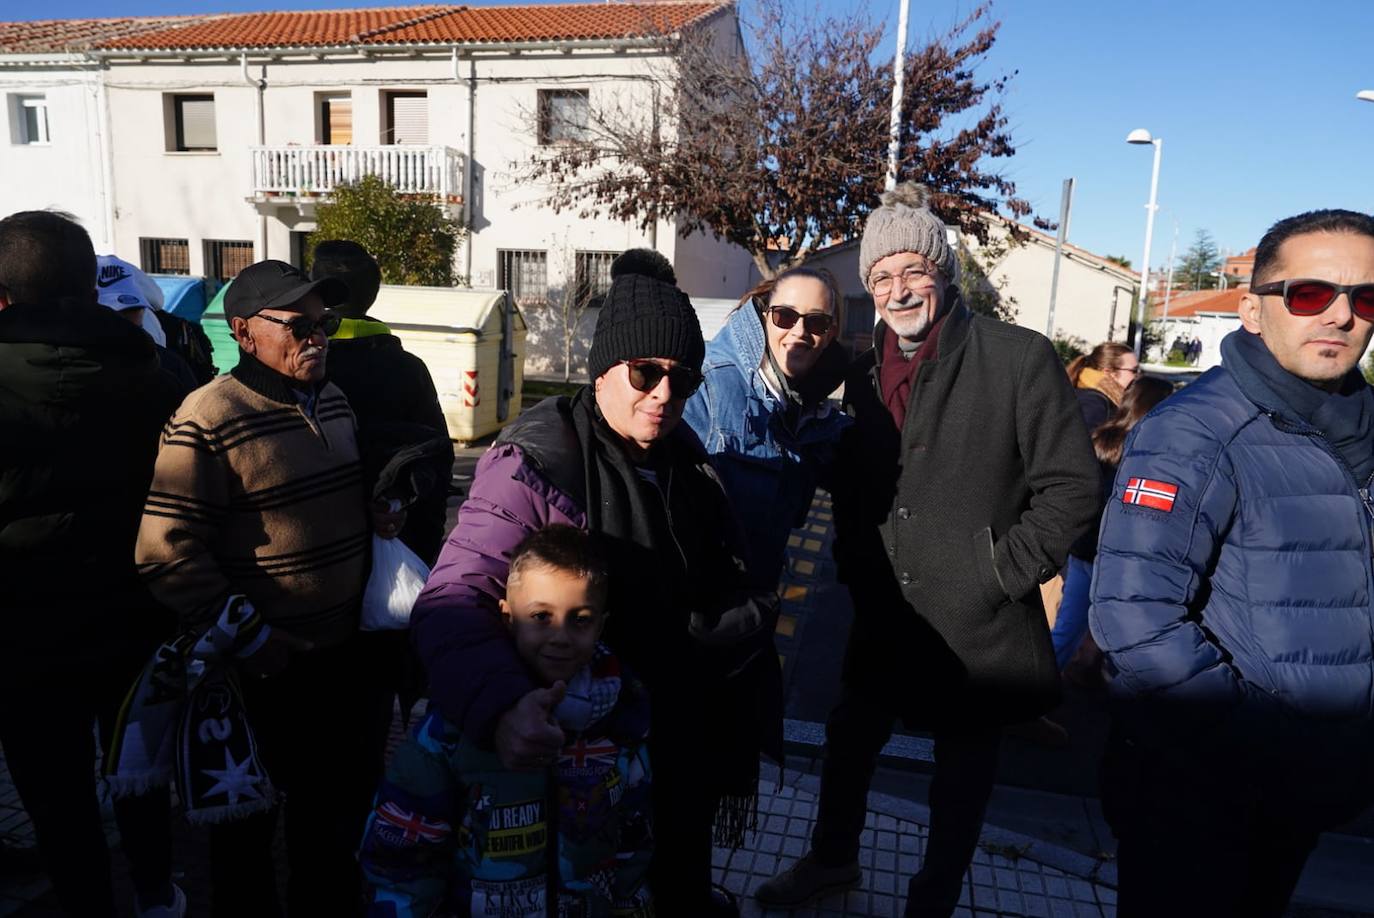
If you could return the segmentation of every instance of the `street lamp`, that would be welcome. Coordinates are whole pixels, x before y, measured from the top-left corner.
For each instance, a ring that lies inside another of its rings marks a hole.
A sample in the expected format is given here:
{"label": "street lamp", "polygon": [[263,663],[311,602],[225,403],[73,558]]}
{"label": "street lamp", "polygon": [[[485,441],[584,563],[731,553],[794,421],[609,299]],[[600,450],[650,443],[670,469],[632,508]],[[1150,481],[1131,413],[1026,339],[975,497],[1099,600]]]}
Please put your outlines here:
{"label": "street lamp", "polygon": [[1154,146],[1153,166],[1149,202],[1146,206],[1147,218],[1142,265],[1141,294],[1138,306],[1138,316],[1134,339],[1134,350],[1138,360],[1141,359],[1144,334],[1144,320],[1148,319],[1147,306],[1149,286],[1149,263],[1152,238],[1154,217],[1157,210],[1157,192],[1162,146],[1162,139],[1152,137],[1148,130],[1142,128],[1131,131],[1126,138],[1127,143],[1142,145],[1149,144]]}
{"label": "street lamp", "polygon": [[1374,102],[1374,90],[1368,89],[1357,92],[1356,97],[1359,100],[1370,102]]}

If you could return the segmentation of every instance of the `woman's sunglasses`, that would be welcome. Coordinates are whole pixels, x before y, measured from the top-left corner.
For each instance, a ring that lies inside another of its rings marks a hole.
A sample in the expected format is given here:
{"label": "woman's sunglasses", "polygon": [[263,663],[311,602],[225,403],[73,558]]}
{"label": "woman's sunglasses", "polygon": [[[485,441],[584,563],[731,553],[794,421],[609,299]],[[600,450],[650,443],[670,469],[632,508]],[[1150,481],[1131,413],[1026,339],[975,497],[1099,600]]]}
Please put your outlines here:
{"label": "woman's sunglasses", "polygon": [[337,332],[341,325],[342,318],[338,313],[326,312],[317,320],[313,320],[306,316],[302,315],[289,320],[285,320],[259,312],[255,316],[270,322],[288,327],[296,340],[303,341],[311,337],[317,329],[322,330],[327,338]]}
{"label": "woman's sunglasses", "polygon": [[702,383],[702,375],[692,367],[678,366],[667,368],[648,360],[624,360],[620,362],[628,366],[628,376],[631,386],[640,392],[649,393],[656,389],[666,375],[672,399],[684,399],[690,397]]}
{"label": "woman's sunglasses", "polygon": [[1281,295],[1288,311],[1295,316],[1313,316],[1324,312],[1342,292],[1347,295],[1352,311],[1363,319],[1374,320],[1374,284],[1341,285],[1322,280],[1308,279],[1289,279],[1260,285],[1253,288],[1252,292],[1259,295]]}
{"label": "woman's sunglasses", "polygon": [[834,324],[834,316],[826,313],[801,313],[788,306],[769,306],[766,311],[770,314],[773,325],[780,329],[787,330],[793,328],[800,318],[806,334],[819,337],[827,334]]}

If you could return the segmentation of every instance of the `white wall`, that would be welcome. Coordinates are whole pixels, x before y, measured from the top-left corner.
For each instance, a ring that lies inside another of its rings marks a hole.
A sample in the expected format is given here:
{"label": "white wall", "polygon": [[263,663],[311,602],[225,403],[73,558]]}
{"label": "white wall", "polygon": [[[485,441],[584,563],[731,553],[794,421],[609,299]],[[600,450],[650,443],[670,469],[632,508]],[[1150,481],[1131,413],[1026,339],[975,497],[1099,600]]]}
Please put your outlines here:
{"label": "white wall", "polygon": [[[1048,329],[1049,300],[1055,259],[1053,241],[1034,236],[1024,244],[1010,248],[995,264],[984,267],[993,282],[1007,281],[999,290],[1003,297],[1015,299],[1016,324],[1051,336],[1077,337],[1092,345],[1108,340],[1125,341],[1128,325],[1134,276],[1123,269],[1099,263],[1066,248],[1060,269],[1053,330]],[[980,257],[986,250],[970,235],[963,239],[971,252]],[[1114,325],[1112,321],[1114,298],[1116,303]]]}
{"label": "white wall", "polygon": [[[0,216],[26,210],[56,209],[72,214],[87,229],[98,252],[110,252],[110,240],[106,238],[104,177],[100,157],[97,78],[93,72],[57,68],[30,70],[0,70],[0,117],[5,121],[0,133]],[[19,144],[14,95],[44,95],[47,100],[50,142],[46,144]]]}

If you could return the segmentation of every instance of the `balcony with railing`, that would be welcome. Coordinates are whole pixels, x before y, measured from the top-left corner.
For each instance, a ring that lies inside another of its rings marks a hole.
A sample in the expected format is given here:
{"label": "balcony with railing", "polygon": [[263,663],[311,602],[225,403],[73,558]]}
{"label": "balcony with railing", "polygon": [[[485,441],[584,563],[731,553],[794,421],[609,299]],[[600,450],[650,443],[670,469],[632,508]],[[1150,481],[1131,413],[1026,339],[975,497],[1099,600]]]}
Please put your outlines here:
{"label": "balcony with railing", "polygon": [[366,176],[378,176],[393,186],[402,194],[432,198],[437,205],[461,205],[465,164],[463,153],[443,145],[398,145],[370,147],[346,146],[294,146],[252,147],[252,200],[261,204],[273,203],[302,205],[328,198],[339,185],[353,183]]}

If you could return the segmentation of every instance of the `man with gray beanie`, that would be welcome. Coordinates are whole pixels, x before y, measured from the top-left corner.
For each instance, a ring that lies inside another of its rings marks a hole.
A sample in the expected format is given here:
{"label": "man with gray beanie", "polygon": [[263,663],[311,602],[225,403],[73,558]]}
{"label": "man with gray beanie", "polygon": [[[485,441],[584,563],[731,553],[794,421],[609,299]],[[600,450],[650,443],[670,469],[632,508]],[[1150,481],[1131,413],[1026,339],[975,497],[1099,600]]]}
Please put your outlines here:
{"label": "man with gray beanie", "polygon": [[[577,768],[596,738],[578,733],[576,686],[541,687],[524,668],[499,615],[513,549],[532,532],[555,522],[587,529],[599,535],[609,560],[610,588],[605,641],[648,690],[652,701],[653,825],[622,827],[627,846],[653,840],[652,889],[623,891],[616,914],[696,917],[739,914],[729,896],[710,887],[713,822],[717,839],[737,845],[756,814],[759,753],[781,754],[781,708],[752,702],[780,696],[780,672],[771,639],[777,609],[765,596],[749,594],[731,510],[703,452],[691,432],[679,426],[685,402],[699,384],[704,345],[696,313],[665,260],[634,249],[612,263],[612,282],[600,310],[588,359],[591,382],[572,397],[545,399],[508,426],[478,464],[467,499],[412,615],[412,634],[429,677],[432,700],[464,733],[493,748],[509,770],[551,769],[558,782],[577,781]],[[560,914],[573,909],[541,901],[531,913]]]}
{"label": "man with gray beanie", "polygon": [[1043,714],[1058,701],[1058,675],[1038,586],[1058,572],[1074,539],[1092,523],[1098,504],[1098,470],[1066,376],[1049,340],[1034,332],[971,313],[961,301],[957,255],[921,186],[904,185],[887,194],[867,220],[860,247],[860,274],[880,316],[871,351],[857,360],[845,384],[845,408],[856,421],[843,435],[833,485],[837,577],[849,587],[856,614],[847,651],[842,697],[829,718],[818,816],[810,852],[754,893],[766,906],[790,908],[863,881],[857,855],[866,813],[866,796],[879,754],[899,718],[906,728],[933,732],[935,769],[930,791],[931,825],[920,870],[909,882],[906,916],[949,916],[956,907],[994,781],[1001,728]]}

